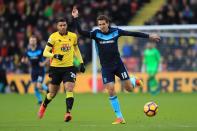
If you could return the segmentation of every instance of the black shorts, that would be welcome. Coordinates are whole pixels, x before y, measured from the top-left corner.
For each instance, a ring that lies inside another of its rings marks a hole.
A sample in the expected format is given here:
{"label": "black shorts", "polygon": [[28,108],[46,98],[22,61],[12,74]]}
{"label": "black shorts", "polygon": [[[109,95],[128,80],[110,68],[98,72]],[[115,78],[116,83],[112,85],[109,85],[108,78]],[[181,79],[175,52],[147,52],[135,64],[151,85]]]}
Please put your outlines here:
{"label": "black shorts", "polygon": [[76,68],[73,66],[69,67],[50,67],[49,70],[49,76],[51,79],[51,83],[55,85],[60,85],[60,84],[63,80],[64,84],[66,82],[75,82],[76,80]]}
{"label": "black shorts", "polygon": [[117,76],[122,80],[126,80],[130,79],[129,75],[127,71],[127,70],[121,60],[118,64],[114,64],[113,66],[109,67],[102,67],[101,72],[102,70],[102,75],[103,83],[106,84],[111,82],[115,82],[115,76]]}
{"label": "black shorts", "polygon": [[43,83],[45,76],[45,72],[43,71],[33,71],[31,74],[31,76],[32,82],[36,82]]}

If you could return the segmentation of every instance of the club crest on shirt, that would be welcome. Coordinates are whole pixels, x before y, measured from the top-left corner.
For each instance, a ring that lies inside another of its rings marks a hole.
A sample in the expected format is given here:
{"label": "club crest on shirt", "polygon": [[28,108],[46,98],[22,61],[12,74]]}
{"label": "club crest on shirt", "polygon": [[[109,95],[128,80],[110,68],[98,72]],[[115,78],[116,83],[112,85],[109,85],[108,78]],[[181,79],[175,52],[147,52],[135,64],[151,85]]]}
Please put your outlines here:
{"label": "club crest on shirt", "polygon": [[70,50],[71,48],[72,47],[68,44],[63,44],[61,48],[62,51],[65,52]]}

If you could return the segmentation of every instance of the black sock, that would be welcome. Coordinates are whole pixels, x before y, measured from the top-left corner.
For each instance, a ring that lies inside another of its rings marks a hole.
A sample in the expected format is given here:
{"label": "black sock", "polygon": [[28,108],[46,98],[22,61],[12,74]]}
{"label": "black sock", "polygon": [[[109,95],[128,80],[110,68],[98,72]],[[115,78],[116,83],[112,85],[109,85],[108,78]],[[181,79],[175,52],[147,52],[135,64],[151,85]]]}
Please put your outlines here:
{"label": "black sock", "polygon": [[48,107],[47,106],[51,101],[53,99],[49,100],[46,95],[43,105],[44,107]]}
{"label": "black sock", "polygon": [[68,112],[69,114],[71,110],[74,102],[74,97],[68,97],[70,98],[66,98],[67,113]]}

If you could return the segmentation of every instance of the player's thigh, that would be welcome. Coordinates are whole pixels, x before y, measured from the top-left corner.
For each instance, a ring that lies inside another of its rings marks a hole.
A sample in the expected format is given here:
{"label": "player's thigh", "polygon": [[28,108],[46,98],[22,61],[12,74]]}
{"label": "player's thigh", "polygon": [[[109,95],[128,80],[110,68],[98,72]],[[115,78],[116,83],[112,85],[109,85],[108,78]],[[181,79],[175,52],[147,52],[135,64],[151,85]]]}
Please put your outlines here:
{"label": "player's thigh", "polygon": [[125,67],[123,63],[120,63],[117,67],[115,71],[115,75],[119,77],[122,81],[129,80],[130,78],[126,68]]}
{"label": "player's thigh", "polygon": [[63,72],[62,77],[65,89],[68,91],[72,91],[75,85],[76,77],[76,68],[72,67],[70,67],[66,68]]}
{"label": "player's thigh", "polygon": [[49,77],[51,82],[49,82],[53,85],[59,86],[62,80],[62,76],[61,71],[60,69],[53,67],[52,69],[50,66],[49,73]]}
{"label": "player's thigh", "polygon": [[[37,82],[37,78],[38,76],[36,72],[31,72],[31,82],[36,83]],[[36,86],[36,85],[35,84],[35,86]]]}
{"label": "player's thigh", "polygon": [[75,83],[76,79],[76,68],[74,67],[69,67],[65,68],[62,72],[62,79],[64,83],[68,82],[72,82]]}
{"label": "player's thigh", "polygon": [[111,82],[115,83],[115,74],[113,70],[113,68],[104,67],[101,69],[102,73],[102,78],[104,86],[108,83],[113,83]]}
{"label": "player's thigh", "polygon": [[49,93],[51,93],[55,95],[58,91],[60,87],[59,85],[55,85],[51,83],[50,83],[48,87]]}

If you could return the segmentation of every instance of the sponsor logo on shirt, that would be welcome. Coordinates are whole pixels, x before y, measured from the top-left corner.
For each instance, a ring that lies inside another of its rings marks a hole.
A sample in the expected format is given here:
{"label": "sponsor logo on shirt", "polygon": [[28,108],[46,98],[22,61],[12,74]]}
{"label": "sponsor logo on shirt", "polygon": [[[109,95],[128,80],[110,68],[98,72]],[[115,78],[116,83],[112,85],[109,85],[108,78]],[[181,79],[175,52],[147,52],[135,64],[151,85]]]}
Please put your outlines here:
{"label": "sponsor logo on shirt", "polygon": [[105,41],[100,41],[100,44],[105,44],[114,43],[116,41],[112,40],[107,40]]}

